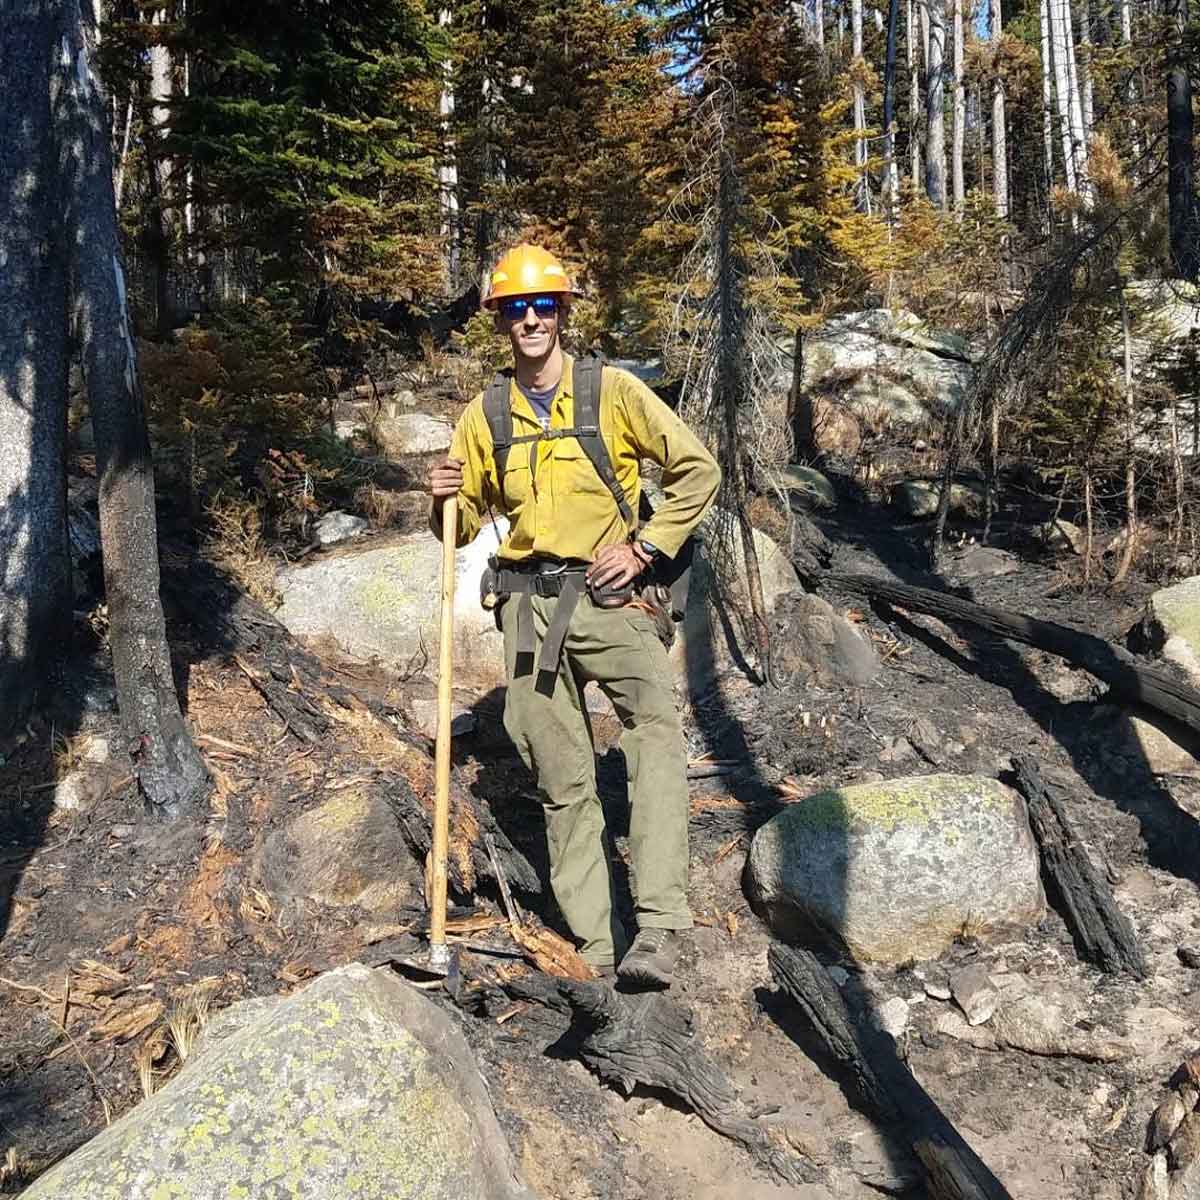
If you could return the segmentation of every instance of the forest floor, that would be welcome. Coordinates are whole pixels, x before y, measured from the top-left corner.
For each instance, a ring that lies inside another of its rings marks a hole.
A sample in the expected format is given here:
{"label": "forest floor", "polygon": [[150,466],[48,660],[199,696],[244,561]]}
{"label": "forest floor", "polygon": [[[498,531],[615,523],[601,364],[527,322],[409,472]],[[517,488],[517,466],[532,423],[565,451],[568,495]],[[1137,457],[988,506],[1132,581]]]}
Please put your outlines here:
{"label": "forest floor", "polygon": [[[746,1106],[786,1125],[790,1141],[815,1162],[814,1184],[784,1188],[672,1098],[638,1089],[627,1098],[600,1082],[572,1054],[567,1017],[532,1003],[462,1020],[520,1165],[545,1200],[689,1200],[852,1197],[921,1192],[909,1149],[862,1113],[849,1080],[815,1048],[767,970],[768,933],[749,908],[741,879],[749,840],[738,814],[763,797],[861,781],[938,770],[1008,777],[1011,755],[1030,752],[1070,794],[1067,811],[1110,878],[1148,956],[1149,978],[1134,983],[1082,965],[1057,913],[1015,942],[979,944],[967,935],[943,962],[888,970],[842,961],[846,989],[909,1001],[909,1023],[899,1045],[916,1077],[1017,1200],[1123,1197],[1143,1171],[1145,1126],[1172,1070],[1197,1042],[1199,974],[1183,966],[1176,949],[1200,942],[1200,781],[1152,774],[1094,680],[1051,656],[927,618],[872,610],[844,602],[885,661],[880,677],[861,692],[809,686],[773,691],[728,679],[718,704],[687,716],[690,755],[750,762],[749,773],[693,783],[691,902],[697,921],[674,994],[693,1011],[701,1042],[741,1090]],[[230,655],[206,652],[177,621],[171,631],[182,695],[218,783],[203,821],[148,825],[130,788],[113,778],[88,811],[61,812],[50,801],[62,728],[112,729],[112,691],[100,651],[79,661],[55,706],[4,752],[0,789],[0,1088],[0,1192],[18,1193],[23,1182],[139,1102],[147,1074],[172,1067],[162,1024],[184,997],[203,996],[211,1009],[244,997],[290,990],[314,974],[355,958],[371,962],[378,946],[414,923],[403,898],[373,912],[303,903],[279,907],[256,885],[252,864],[265,832],[343,789],[371,784],[377,751],[353,729],[310,746],[293,738]],[[1066,566],[1022,550],[1017,526],[999,527],[1000,555],[968,544],[937,581],[919,569],[925,528],[867,501],[851,502],[819,523],[837,547],[834,570],[884,572],[1123,641],[1142,613],[1149,583],[1084,589]],[[982,962],[1007,996],[1041,994],[1064,1027],[1037,1052],[972,1045],[945,1030],[950,1003],[925,994],[936,974],[967,962]],[[455,743],[456,780],[488,802],[510,840],[544,873],[543,831],[532,783],[506,742],[494,698],[475,704],[476,728]],[[614,720],[596,720],[601,786],[619,850],[626,798]],[[429,682],[397,679],[366,665],[329,662],[330,669],[401,708]],[[550,925],[563,928],[552,904],[524,898]],[[477,914],[497,912],[494,899],[479,897]]]}

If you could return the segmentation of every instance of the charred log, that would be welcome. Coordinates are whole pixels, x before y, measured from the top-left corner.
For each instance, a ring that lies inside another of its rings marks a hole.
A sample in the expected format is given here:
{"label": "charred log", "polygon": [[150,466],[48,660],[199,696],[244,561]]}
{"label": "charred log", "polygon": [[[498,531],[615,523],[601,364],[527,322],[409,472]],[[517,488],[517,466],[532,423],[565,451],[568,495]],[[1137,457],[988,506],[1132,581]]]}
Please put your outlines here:
{"label": "charred log", "polygon": [[948,621],[965,623],[1005,638],[1055,655],[1088,672],[1109,686],[1113,696],[1129,703],[1143,704],[1200,732],[1200,691],[1162,668],[1142,663],[1126,650],[1085,631],[996,608],[979,605],[945,593],[870,576],[831,574],[822,576],[821,586],[831,587],[916,612],[932,615]]}
{"label": "charred log", "polygon": [[1025,798],[1032,828],[1039,846],[1043,872],[1082,956],[1111,974],[1125,972],[1140,980],[1147,976],[1146,962],[1130,921],[1118,907],[1110,886],[1093,864],[1067,818],[1055,785],[1045,782],[1033,757],[1022,755],[1013,759],[1019,789]]}
{"label": "charred log", "polygon": [[785,1183],[813,1182],[820,1175],[812,1165],[774,1144],[766,1126],[747,1115],[727,1077],[705,1051],[696,1032],[691,1012],[662,993],[622,994],[604,983],[561,981],[558,988],[574,1010],[576,1022],[585,1035],[578,1053],[586,1065],[629,1096],[638,1084],[665,1090],[685,1101],[711,1129],[742,1144],[760,1164]]}
{"label": "charred log", "polygon": [[829,1053],[852,1074],[861,1097],[880,1120],[897,1127],[911,1146],[924,1174],[929,1196],[936,1200],[1011,1200],[1009,1193],[969,1146],[900,1059],[891,1036],[855,1021],[821,963],[808,951],[773,943],[768,954],[771,971],[779,987],[796,1003]]}

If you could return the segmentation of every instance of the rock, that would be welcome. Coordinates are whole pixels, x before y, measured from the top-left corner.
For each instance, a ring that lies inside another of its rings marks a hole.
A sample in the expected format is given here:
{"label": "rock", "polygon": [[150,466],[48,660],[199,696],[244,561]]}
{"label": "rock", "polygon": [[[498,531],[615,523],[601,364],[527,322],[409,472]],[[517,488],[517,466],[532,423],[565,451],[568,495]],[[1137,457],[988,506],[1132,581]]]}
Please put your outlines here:
{"label": "rock", "polygon": [[1142,623],[1142,632],[1149,644],[1166,658],[1182,667],[1194,684],[1200,683],[1200,576],[1192,576],[1172,586],[1158,590],[1149,597],[1146,613]]}
{"label": "rock", "polygon": [[1189,969],[1200,969],[1200,948],[1185,946],[1178,946],[1176,953],[1182,965]]}
{"label": "rock", "polygon": [[[276,581],[283,603],[277,614],[289,631],[300,637],[331,637],[349,654],[365,658],[377,656],[385,665],[400,668],[423,663],[431,673],[436,669],[439,641],[442,546],[430,531],[374,538],[366,545],[352,544],[322,557],[283,568]],[[454,617],[454,668],[456,685],[485,691],[504,683],[503,643],[492,614],[480,608],[478,584],[488,556],[496,551],[496,535],[486,526],[471,545],[457,551]],[[508,527],[503,517],[497,522],[501,537]]]}
{"label": "rock", "polygon": [[772,623],[773,645],[773,666],[780,686],[796,686],[811,683],[822,685],[838,684],[851,687],[863,687],[879,674],[880,663],[873,647],[850,622],[822,598],[797,590],[780,596],[776,601]]}
{"label": "rock", "polygon": [[896,1038],[900,1037],[907,1028],[909,1019],[909,1005],[902,997],[892,997],[873,1010],[872,1018],[877,1027]]}
{"label": "rock", "polygon": [[1127,711],[1122,714],[1113,746],[1127,757],[1144,766],[1153,774],[1200,777],[1200,733],[1159,713],[1145,709]]}
{"label": "rock", "polygon": [[1134,1200],[1169,1200],[1169,1190],[1167,1158],[1165,1152],[1157,1152],[1145,1169]]}
{"label": "rock", "polygon": [[908,740],[919,755],[932,765],[940,765],[945,757],[942,735],[928,718],[921,716],[911,722],[908,731]]}
{"label": "rock", "polygon": [[946,1001],[952,999],[952,991],[948,977],[940,971],[926,978],[923,984],[926,995],[937,1000]]}
{"label": "rock", "polygon": [[[1200,1163],[1200,1115],[1194,1112],[1184,1117],[1174,1135],[1170,1144],[1167,1148],[1169,1164],[1173,1171],[1181,1172],[1196,1163]],[[1176,1192],[1173,1185],[1172,1196]]]}
{"label": "rock", "polygon": [[[436,738],[438,722],[438,704],[436,699],[417,699],[410,701],[409,707],[419,731],[432,739]],[[476,718],[471,710],[461,705],[452,705],[451,716],[451,735],[455,737],[473,732],[476,727]]]}
{"label": "rock", "polygon": [[[693,570],[685,619],[677,626],[675,641],[670,653],[672,665],[691,696],[697,696],[710,688],[720,675],[732,669],[740,670],[755,659],[748,594],[739,534],[735,533],[737,551],[730,556],[731,578],[719,581],[705,549],[699,548]],[[800,588],[799,579],[786,554],[767,534],[755,528],[754,540],[769,620],[780,597]],[[705,524],[707,537],[724,514],[718,513]]]}
{"label": "rock", "polygon": [[1082,556],[1086,547],[1086,532],[1075,524],[1062,518],[1057,518],[1039,526],[1035,532],[1036,539],[1048,550],[1059,551],[1069,551]]}
{"label": "rock", "polygon": [[850,976],[848,971],[840,966],[835,965],[827,968],[827,973],[831,979],[839,988],[844,987],[849,980]]}
{"label": "rock", "polygon": [[855,959],[896,963],[938,956],[968,930],[976,937],[1037,922],[1044,913],[1038,854],[1020,797],[990,778],[941,774],[853,786],[819,793],[785,809],[760,828],[752,843],[748,866],[750,891],[758,911],[784,939],[830,939],[846,948]]}
{"label": "rock", "polygon": [[795,499],[804,507],[822,510],[834,510],[837,506],[837,496],[831,481],[820,470],[801,464],[789,464],[773,474],[772,483],[788,494],[790,500]]}
{"label": "rock", "polygon": [[1187,1115],[1187,1111],[1180,1097],[1174,1092],[1170,1092],[1157,1108],[1151,1118],[1147,1134],[1146,1150],[1152,1152],[1166,1146],[1170,1141]]}
{"label": "rock", "polygon": [[999,993],[992,985],[986,969],[981,964],[973,964],[950,975],[950,988],[953,998],[966,1017],[969,1025],[976,1026],[986,1023],[994,1014],[999,1002]]}
{"label": "rock", "polygon": [[408,455],[443,452],[449,448],[454,426],[448,421],[422,413],[402,413],[385,417],[376,422],[374,430],[376,440],[387,457],[397,458]]}
{"label": "rock", "polygon": [[266,836],[255,862],[256,883],[271,896],[280,900],[307,898],[329,906],[356,905],[372,910],[400,906],[417,898],[420,888],[416,867],[396,819],[385,800],[356,786],[337,792],[320,805],[295,816]]}
{"label": "rock", "polygon": [[[827,398],[836,406],[845,406],[867,424],[912,427],[940,419],[960,403],[973,376],[972,354],[965,340],[933,329],[909,312],[879,309],[840,315],[804,336],[801,387],[821,398]],[[788,370],[780,382],[782,390],[790,386],[792,339],[780,348],[787,354]]]}
{"label": "rock", "polygon": [[323,515],[314,527],[314,540],[321,545],[329,545],[361,536],[369,529],[369,523],[364,519],[339,510],[333,510]]}
{"label": "rock", "polygon": [[105,796],[120,780],[123,771],[116,764],[106,759],[90,759],[85,756],[84,761],[66,774],[55,784],[53,800],[54,806],[65,811],[86,812]]}
{"label": "rock", "polygon": [[391,973],[352,964],[322,976],[291,997],[242,1002],[217,1018],[225,1028],[198,1044],[183,1070],[161,1089],[37,1179],[24,1195],[29,1200],[232,1200],[284,1195],[300,1200],[390,1200],[402,1196],[434,1200],[536,1200],[520,1178],[477,1067],[454,1018]]}
{"label": "rock", "polygon": [[[899,485],[892,491],[891,502],[903,514],[917,518],[928,518],[936,515],[940,494],[940,482],[927,480],[910,480]],[[950,515],[977,519],[984,514],[984,494],[982,485],[972,484],[952,483],[950,497]]]}
{"label": "rock", "polygon": [[972,544],[964,549],[953,554],[948,564],[948,569],[956,578],[965,579],[992,578],[1010,574],[1020,570],[1020,562],[1014,554],[995,547]]}
{"label": "rock", "polygon": [[915,751],[907,739],[899,734],[885,738],[885,743],[878,756],[879,761],[886,763],[896,763],[917,757]]}

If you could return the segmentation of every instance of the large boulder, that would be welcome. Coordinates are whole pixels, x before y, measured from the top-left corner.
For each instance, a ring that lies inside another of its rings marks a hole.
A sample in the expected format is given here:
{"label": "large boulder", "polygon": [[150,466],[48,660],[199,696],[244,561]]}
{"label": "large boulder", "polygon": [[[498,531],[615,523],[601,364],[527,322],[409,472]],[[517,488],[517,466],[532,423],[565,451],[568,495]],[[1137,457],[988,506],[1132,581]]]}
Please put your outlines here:
{"label": "large boulder", "polygon": [[1037,922],[1044,912],[1038,854],[1021,800],[1014,792],[991,778],[939,774],[857,785],[819,793],[788,807],[759,830],[752,844],[747,871],[752,901],[778,935],[790,940],[831,942],[860,960],[899,963],[938,956],[965,933],[980,936]]}
{"label": "large boulder", "polygon": [[929,327],[911,312],[880,309],[838,315],[804,337],[801,386],[819,399],[845,408],[874,428],[882,421],[893,426],[918,427],[953,410],[962,400],[973,377],[973,355],[965,339]]}
{"label": "large boulder", "polygon": [[787,494],[790,505],[794,504],[803,509],[834,510],[838,502],[836,491],[827,476],[815,468],[802,464],[788,464],[773,474],[771,484]]}
{"label": "large boulder", "polygon": [[797,590],[777,598],[772,624],[772,665],[778,683],[784,686],[795,686],[810,683],[863,687],[879,673],[880,663],[873,646],[850,622],[822,598]]}
{"label": "large boulder", "polygon": [[449,421],[422,413],[400,413],[395,415],[382,418],[376,422],[374,429],[375,438],[387,456],[395,458],[416,454],[443,452],[449,448],[453,427]]}
{"label": "large boulder", "polygon": [[[673,667],[688,693],[696,697],[712,686],[723,672],[755,665],[755,656],[749,595],[739,532],[733,529],[730,550],[721,556],[721,568],[716,567],[710,552],[702,545],[696,555],[685,618],[678,626],[670,657]],[[798,576],[787,555],[765,532],[754,529],[754,540],[768,619],[778,599],[800,587]],[[713,538],[718,522],[709,521],[708,537]]]}
{"label": "large boulder", "polygon": [[248,1001],[220,1014],[181,1072],[163,1088],[43,1175],[24,1194],[28,1200],[259,1200],[288,1197],[298,1200],[390,1200],[402,1196],[433,1200],[536,1200],[518,1174],[470,1050],[451,1016],[391,973],[354,964],[326,974],[289,998]]}
{"label": "large boulder", "polygon": [[1166,658],[1180,666],[1190,677],[1194,683],[1200,684],[1200,576],[1192,576],[1166,588],[1160,589],[1150,596],[1143,622],[1143,632],[1148,642]]}
{"label": "large boulder", "polygon": [[419,898],[420,885],[414,861],[396,818],[384,799],[360,785],[339,791],[319,805],[289,818],[283,825],[266,834],[255,864],[256,881],[268,894],[281,900],[310,899],[332,906],[357,905],[372,910],[394,908]]}
{"label": "large boulder", "polygon": [[[936,514],[941,493],[941,481],[921,480],[908,480],[896,486],[891,493],[892,504],[903,514],[920,519],[932,517]],[[951,515],[975,519],[982,517],[985,507],[985,494],[983,485],[979,484],[951,482],[949,509]]]}
{"label": "large boulder", "polygon": [[[385,665],[402,668],[424,656],[430,671],[437,666],[441,596],[442,544],[429,530],[407,535],[369,540],[281,570],[276,583],[283,602],[277,615],[294,636],[331,637],[349,654],[362,658],[378,657]],[[454,615],[454,668],[456,684],[485,691],[504,682],[503,644],[491,614],[480,607],[479,581],[489,555],[495,552],[498,537],[486,526],[472,543],[457,552]],[[508,528],[503,517],[496,524],[501,537]]]}

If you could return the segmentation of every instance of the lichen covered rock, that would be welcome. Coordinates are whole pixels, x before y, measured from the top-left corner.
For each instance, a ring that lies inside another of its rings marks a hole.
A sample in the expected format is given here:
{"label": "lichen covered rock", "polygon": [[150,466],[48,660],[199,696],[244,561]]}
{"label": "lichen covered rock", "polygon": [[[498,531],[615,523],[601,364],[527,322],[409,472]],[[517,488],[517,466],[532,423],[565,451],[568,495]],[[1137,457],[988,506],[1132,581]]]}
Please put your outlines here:
{"label": "lichen covered rock", "polygon": [[235,1006],[189,1060],[185,1069],[153,1096],[38,1179],[25,1194],[28,1200],[515,1200],[535,1200],[518,1175],[465,1040],[446,1014],[395,976],[354,964],[320,977],[302,991],[286,999],[252,1001]]}
{"label": "lichen covered rock", "polygon": [[857,785],[823,792],[788,807],[759,830],[751,847],[747,876],[753,902],[777,934],[789,940],[831,942],[860,960],[896,963],[937,956],[964,934],[981,937],[995,931],[1037,922],[1044,911],[1038,854],[1020,797],[991,778],[940,774]]}

